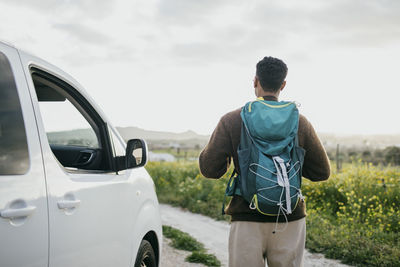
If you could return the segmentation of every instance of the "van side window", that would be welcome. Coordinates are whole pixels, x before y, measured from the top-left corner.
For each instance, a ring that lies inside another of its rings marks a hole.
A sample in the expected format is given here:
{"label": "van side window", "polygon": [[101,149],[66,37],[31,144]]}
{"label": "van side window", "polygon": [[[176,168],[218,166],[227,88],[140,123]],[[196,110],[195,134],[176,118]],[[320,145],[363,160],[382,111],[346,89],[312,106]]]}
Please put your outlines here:
{"label": "van side window", "polygon": [[26,173],[29,168],[29,155],[26,134],[22,112],[16,85],[9,61],[4,54],[0,52],[0,175],[21,175]]}
{"label": "van side window", "polygon": [[99,142],[94,130],[83,116],[79,112],[67,98],[63,101],[40,101],[39,104],[44,125],[50,146],[81,146],[91,148],[99,148]]}
{"label": "van side window", "polygon": [[40,112],[50,147],[55,157],[62,166],[71,171],[83,170],[98,171],[108,171],[112,169],[110,159],[112,154],[109,145],[106,126],[84,97],[75,89],[67,83],[48,73],[38,69],[31,68],[31,72],[34,85],[39,104]]}

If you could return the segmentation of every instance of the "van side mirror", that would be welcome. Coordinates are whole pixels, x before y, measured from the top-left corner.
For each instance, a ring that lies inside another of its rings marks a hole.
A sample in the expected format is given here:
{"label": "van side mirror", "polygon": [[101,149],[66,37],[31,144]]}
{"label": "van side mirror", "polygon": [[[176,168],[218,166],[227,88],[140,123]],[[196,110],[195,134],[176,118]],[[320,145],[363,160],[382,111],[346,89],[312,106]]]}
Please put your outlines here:
{"label": "van side mirror", "polygon": [[141,139],[130,139],[127,143],[126,149],[125,156],[120,156],[116,157],[117,171],[128,169],[145,166],[147,162],[147,155],[148,151],[147,149],[147,145],[145,141]]}
{"label": "van side mirror", "polygon": [[126,154],[126,163],[127,169],[144,166],[147,162],[147,145],[145,141],[141,139],[131,139],[127,141]]}

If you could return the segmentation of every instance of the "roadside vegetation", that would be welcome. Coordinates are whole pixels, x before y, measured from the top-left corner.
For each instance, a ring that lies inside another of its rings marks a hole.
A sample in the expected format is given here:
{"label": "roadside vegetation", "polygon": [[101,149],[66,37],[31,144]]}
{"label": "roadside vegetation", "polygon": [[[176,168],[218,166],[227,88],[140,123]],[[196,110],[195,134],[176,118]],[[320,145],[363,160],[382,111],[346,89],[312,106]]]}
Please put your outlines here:
{"label": "roadside vegetation", "polygon": [[167,238],[172,239],[171,246],[177,249],[193,252],[185,260],[189,262],[196,263],[200,263],[212,267],[217,267],[222,266],[220,262],[216,257],[216,256],[212,254],[208,254],[205,249],[203,244],[199,242],[190,235],[172,227],[163,225],[163,235]]}
{"label": "roadside vegetation", "polygon": [[[306,247],[312,251],[322,253],[331,258],[339,259],[345,263],[357,266],[400,266],[400,168],[388,166],[384,167],[360,162],[345,164],[339,173],[335,173],[336,166],[332,166],[333,173],[328,181],[316,183],[303,179],[302,192],[306,196],[307,208],[307,238]],[[229,220],[229,216],[221,216],[221,210],[228,173],[224,178],[217,180],[206,179],[199,174],[197,162],[178,162],[168,163],[150,162],[146,167],[154,180],[160,202],[167,203],[185,208],[193,212],[203,214],[221,220]]]}

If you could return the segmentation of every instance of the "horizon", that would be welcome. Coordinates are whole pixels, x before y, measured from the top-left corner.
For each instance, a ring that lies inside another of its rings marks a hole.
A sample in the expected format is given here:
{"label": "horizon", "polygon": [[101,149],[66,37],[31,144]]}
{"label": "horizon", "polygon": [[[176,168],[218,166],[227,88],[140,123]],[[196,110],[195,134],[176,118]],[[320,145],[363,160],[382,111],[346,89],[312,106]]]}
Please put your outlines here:
{"label": "horizon", "polygon": [[[120,128],[124,129],[133,128],[143,131],[148,132],[166,133],[179,135],[180,134],[193,133],[193,134],[205,137],[210,137],[212,133],[212,132],[208,134],[199,133],[194,130],[189,129],[181,131],[172,131],[160,129],[153,130],[151,129],[147,129],[137,126],[122,126],[116,125],[118,126],[114,126],[117,130]],[[400,139],[400,133],[396,133],[392,134],[391,133],[377,134],[369,133],[365,134],[365,133],[361,134],[355,133],[343,133],[321,132],[317,132],[318,135],[331,135],[337,137],[343,137],[364,136],[369,137],[378,136],[387,137],[385,136],[399,137]],[[91,128],[75,128],[73,129],[68,129],[64,130],[60,129],[54,130],[49,131],[49,133],[54,133],[67,131],[73,131],[86,130]]]}
{"label": "horizon", "polygon": [[[398,133],[382,133],[384,134],[378,133],[377,134],[371,133],[366,133],[368,134],[362,133],[343,133],[325,132],[317,132],[318,135],[334,135],[339,137],[340,136],[399,136],[400,138],[400,132]],[[164,132],[176,134],[181,134],[185,133],[192,132],[198,135],[209,136],[213,133],[211,132],[208,134],[199,133],[194,130],[189,129],[181,131],[173,131],[158,129],[154,130],[150,129],[145,129],[141,127],[137,126],[118,126],[118,125],[114,127],[117,128],[137,128],[141,130],[150,131],[160,132]]]}

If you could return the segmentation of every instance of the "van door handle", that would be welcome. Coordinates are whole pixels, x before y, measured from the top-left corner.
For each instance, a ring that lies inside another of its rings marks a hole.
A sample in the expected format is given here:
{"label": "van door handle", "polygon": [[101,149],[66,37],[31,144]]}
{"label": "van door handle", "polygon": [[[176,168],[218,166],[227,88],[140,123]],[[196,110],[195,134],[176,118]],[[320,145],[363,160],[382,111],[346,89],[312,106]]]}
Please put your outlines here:
{"label": "van door handle", "polygon": [[57,202],[58,208],[61,209],[71,209],[75,208],[80,205],[81,200],[65,200],[65,199]]}
{"label": "van door handle", "polygon": [[33,214],[36,209],[36,207],[34,206],[26,206],[28,207],[18,208],[12,208],[6,209],[0,212],[0,216],[4,218],[17,218],[26,217],[32,214]]}

